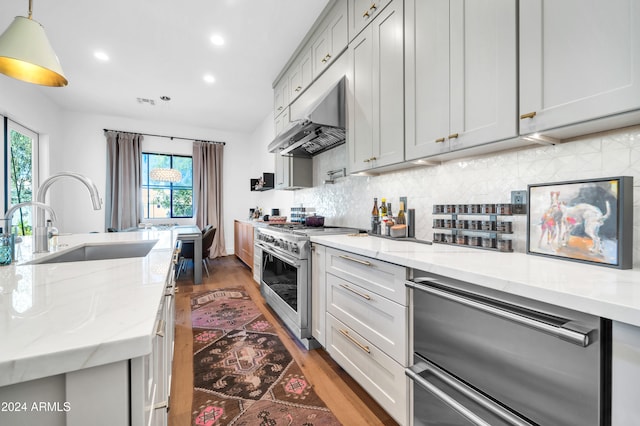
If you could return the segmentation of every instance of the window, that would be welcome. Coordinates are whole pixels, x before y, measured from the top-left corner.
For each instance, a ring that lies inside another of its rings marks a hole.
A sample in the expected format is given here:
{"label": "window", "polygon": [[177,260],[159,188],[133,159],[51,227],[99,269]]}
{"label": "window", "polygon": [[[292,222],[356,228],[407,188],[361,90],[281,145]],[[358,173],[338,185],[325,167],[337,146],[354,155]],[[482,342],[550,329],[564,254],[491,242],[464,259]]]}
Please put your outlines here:
{"label": "window", "polygon": [[[189,218],[193,216],[193,163],[191,157],[165,154],[142,153],[142,202],[144,210],[144,218],[150,219],[169,218]],[[176,183],[157,181],[150,178],[150,171],[156,168],[173,168],[179,170],[182,175],[182,180]]]}
{"label": "window", "polygon": [[[37,180],[37,167],[36,156],[38,144],[38,135],[34,132],[9,120],[7,120],[8,144],[6,163],[8,177],[7,181],[8,187],[4,188],[7,195],[7,208],[20,203],[34,200]],[[11,225],[18,235],[31,235],[33,223],[32,209],[28,207],[15,212]]]}

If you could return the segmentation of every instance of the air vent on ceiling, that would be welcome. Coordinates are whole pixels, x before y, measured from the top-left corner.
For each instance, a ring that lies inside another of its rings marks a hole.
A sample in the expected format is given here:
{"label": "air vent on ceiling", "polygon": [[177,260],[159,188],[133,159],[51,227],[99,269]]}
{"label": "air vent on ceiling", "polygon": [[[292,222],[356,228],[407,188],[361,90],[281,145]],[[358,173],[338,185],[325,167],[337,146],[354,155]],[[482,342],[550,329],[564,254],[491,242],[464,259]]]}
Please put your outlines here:
{"label": "air vent on ceiling", "polygon": [[155,106],[155,100],[151,99],[144,98],[140,98],[138,97],[137,99],[138,103],[143,104],[147,104],[151,106]]}

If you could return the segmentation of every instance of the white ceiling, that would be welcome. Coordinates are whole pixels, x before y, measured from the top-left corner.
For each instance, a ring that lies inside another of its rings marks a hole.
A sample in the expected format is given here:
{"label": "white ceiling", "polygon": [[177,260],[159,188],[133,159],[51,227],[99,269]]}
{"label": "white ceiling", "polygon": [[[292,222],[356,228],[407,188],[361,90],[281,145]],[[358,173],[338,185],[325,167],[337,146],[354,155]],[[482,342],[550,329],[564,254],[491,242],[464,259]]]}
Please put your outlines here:
{"label": "white ceiling", "polygon": [[[229,131],[251,132],[272,111],[273,101],[272,83],[329,0],[34,0],[33,19],[42,23],[70,84],[62,88],[37,87],[64,109],[183,124]],[[29,0],[0,0],[0,33],[10,24],[14,16],[27,16]],[[222,35],[227,43],[217,48],[209,40],[214,33]],[[109,62],[100,62],[92,56],[95,50],[105,51],[110,57]],[[211,73],[217,81],[209,85],[202,80],[205,73]],[[137,98],[152,99],[156,106],[138,102]],[[160,101],[160,96],[170,96],[171,102]]]}

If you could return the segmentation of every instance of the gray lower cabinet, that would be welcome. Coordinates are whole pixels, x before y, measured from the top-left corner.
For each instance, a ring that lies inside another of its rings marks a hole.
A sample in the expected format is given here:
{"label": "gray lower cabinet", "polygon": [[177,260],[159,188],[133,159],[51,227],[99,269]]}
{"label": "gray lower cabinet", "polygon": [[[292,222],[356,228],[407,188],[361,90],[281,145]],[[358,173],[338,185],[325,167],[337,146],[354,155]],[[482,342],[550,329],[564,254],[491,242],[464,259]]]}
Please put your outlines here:
{"label": "gray lower cabinet", "polygon": [[611,426],[624,426],[636,424],[640,418],[640,385],[640,331],[640,327],[613,321],[612,326],[612,413]]}
{"label": "gray lower cabinet", "polygon": [[408,298],[405,286],[406,268],[347,252],[326,247],[324,263],[326,308],[324,339],[327,352],[351,376],[401,425],[408,424],[409,399],[408,394],[409,383],[404,371],[409,364],[408,331]]}

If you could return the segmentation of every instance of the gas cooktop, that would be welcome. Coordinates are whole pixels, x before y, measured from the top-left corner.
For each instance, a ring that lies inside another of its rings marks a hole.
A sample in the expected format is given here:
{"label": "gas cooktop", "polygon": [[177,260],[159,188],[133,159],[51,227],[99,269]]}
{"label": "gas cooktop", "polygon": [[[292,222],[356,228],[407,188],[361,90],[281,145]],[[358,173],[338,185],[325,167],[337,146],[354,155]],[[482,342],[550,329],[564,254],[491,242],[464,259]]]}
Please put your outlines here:
{"label": "gas cooktop", "polygon": [[322,234],[325,235],[339,234],[360,233],[359,229],[346,227],[329,226],[315,227],[308,226],[301,224],[272,224],[267,228],[282,232],[300,235]]}

